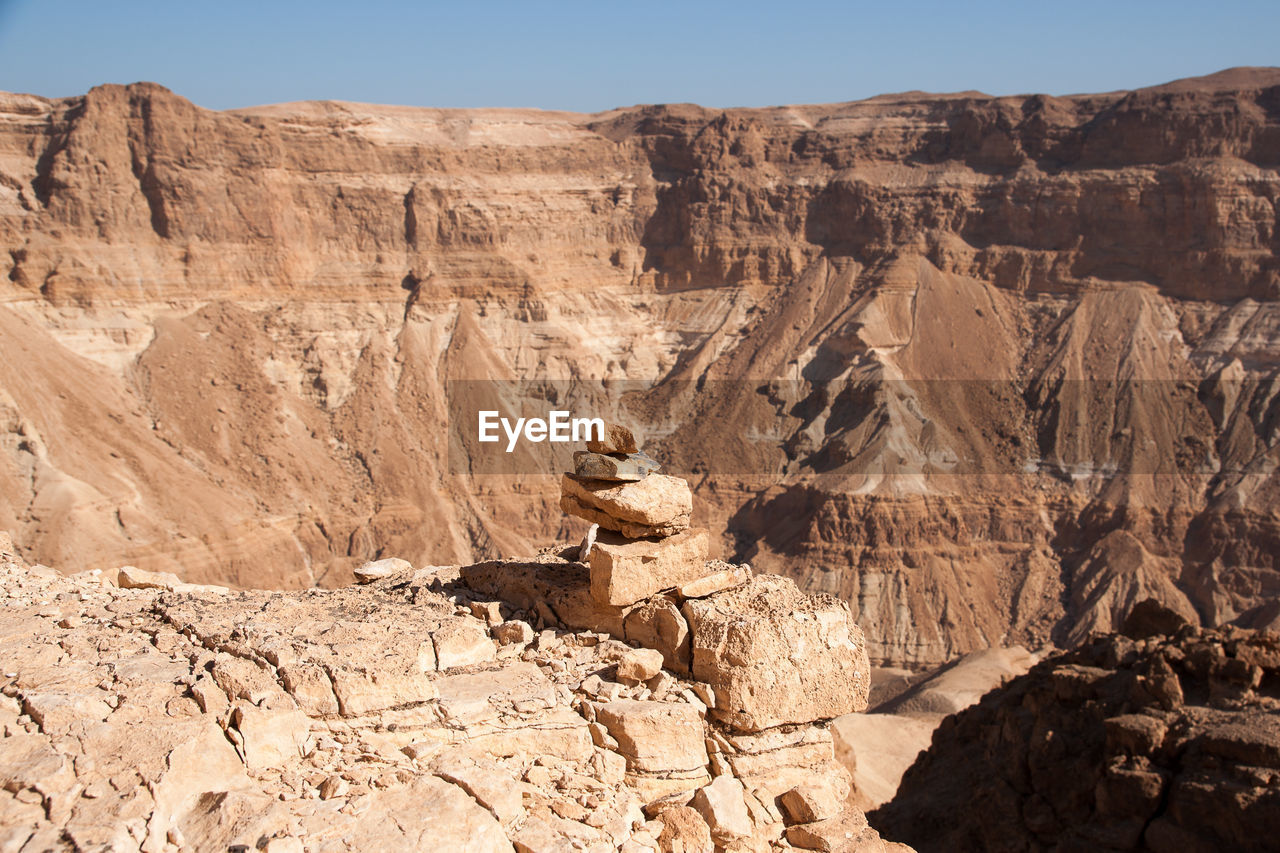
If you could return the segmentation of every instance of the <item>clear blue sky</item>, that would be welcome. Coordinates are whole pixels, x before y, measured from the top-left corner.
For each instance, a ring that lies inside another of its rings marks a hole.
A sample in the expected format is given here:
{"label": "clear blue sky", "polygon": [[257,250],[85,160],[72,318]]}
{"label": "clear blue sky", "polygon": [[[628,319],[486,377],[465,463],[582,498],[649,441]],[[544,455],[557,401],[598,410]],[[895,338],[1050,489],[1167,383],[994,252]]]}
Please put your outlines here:
{"label": "clear blue sky", "polygon": [[640,103],[689,101],[717,107],[844,101],[904,90],[951,91],[978,89],[992,94],[1096,92],[1150,85],[1239,65],[1280,65],[1280,0],[1053,2],[836,2],[724,2],[481,0],[451,2],[170,0],[165,2],[0,0],[0,89],[55,97],[79,94],[102,82],[157,81],[202,106],[218,109],[295,100],[323,98],[432,106],[523,106],[590,111]]}

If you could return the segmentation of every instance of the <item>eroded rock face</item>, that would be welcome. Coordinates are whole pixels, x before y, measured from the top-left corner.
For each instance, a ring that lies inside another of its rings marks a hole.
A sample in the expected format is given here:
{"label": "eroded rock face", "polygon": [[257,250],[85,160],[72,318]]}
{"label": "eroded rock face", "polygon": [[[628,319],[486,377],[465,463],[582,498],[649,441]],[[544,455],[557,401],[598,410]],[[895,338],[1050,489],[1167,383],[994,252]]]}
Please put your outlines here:
{"label": "eroded rock face", "polygon": [[1280,639],[1275,634],[1234,629],[1215,631],[1185,626],[1172,636],[1152,633],[1150,619],[1134,621],[1135,637],[1112,635],[1095,639],[1076,651],[1050,658],[969,709],[943,721],[929,750],[907,771],[895,799],[870,815],[878,830],[925,850],[1008,849],[1058,845],[1110,850],[1265,850],[1273,846],[1280,806],[1280,705],[1269,687],[1280,674]]}
{"label": "eroded rock face", "polygon": [[[1058,98],[908,95],[835,105],[739,110],[644,106],[592,116],[528,111],[445,111],[320,102],[211,113],[156,85],[106,86],[67,100],[0,93],[0,452],[10,469],[0,515],[19,531],[28,556],[70,570],[127,563],[196,582],[269,587],[336,586],[383,553],[453,564],[535,550],[558,501],[536,474],[495,487],[450,467],[446,391],[449,378],[472,376],[651,382],[631,407],[602,390],[602,408],[653,413],[650,448],[675,473],[696,472],[702,517],[724,554],[855,604],[875,663],[937,664],[1001,638],[1031,646],[1113,629],[1135,601],[1151,595],[1209,623],[1267,627],[1280,541],[1274,473],[1266,461],[1276,415],[1278,125],[1275,70],[1243,69],[1146,90]],[[1126,377],[1160,391],[1122,406],[1080,388],[1100,377]]]}
{"label": "eroded rock face", "polygon": [[687,600],[683,609],[692,634],[692,673],[714,687],[716,718],[742,731],[755,731],[788,723],[805,723],[866,709],[870,682],[869,665],[862,633],[852,620],[847,606],[828,596],[804,596],[789,579],[760,575],[737,587],[705,598]]}

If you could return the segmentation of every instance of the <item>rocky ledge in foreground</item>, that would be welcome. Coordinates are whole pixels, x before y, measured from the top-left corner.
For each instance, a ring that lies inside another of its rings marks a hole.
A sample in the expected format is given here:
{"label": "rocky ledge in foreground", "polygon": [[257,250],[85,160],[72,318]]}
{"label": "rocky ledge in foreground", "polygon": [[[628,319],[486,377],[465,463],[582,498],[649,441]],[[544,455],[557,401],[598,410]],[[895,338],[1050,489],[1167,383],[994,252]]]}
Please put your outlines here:
{"label": "rocky ledge in foreground", "polygon": [[1189,626],[1175,613],[1148,599],[1133,609],[1121,633],[1097,638],[1076,651],[1050,658],[972,707],[944,721],[930,747],[907,772],[894,800],[869,816],[879,830],[925,851],[1004,850],[1146,850],[1158,852],[1274,850],[1280,834],[1280,636],[1238,629],[1210,630]]}
{"label": "rocky ledge in foreground", "polygon": [[[616,603],[621,586],[599,582],[618,565],[571,547],[530,560],[416,569],[402,560],[387,560],[361,569],[362,587],[285,593],[202,587],[132,569],[70,576],[23,564],[7,539],[0,541],[0,688],[0,849],[339,851],[343,850],[560,851],[879,851],[904,848],[882,840],[850,800],[850,774],[835,761],[827,718],[866,707],[868,668],[861,634],[837,600],[800,595],[792,582],[683,552],[670,554],[680,585],[637,583],[635,600]],[[617,543],[619,548],[671,547],[653,537]]]}

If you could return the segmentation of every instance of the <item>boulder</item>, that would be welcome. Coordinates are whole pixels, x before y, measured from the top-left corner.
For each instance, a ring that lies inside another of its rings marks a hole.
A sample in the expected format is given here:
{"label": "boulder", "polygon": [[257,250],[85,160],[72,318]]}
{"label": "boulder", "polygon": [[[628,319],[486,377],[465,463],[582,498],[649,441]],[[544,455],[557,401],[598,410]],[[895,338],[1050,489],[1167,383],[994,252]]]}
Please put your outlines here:
{"label": "boulder", "polygon": [[628,769],[654,772],[687,771],[704,769],[708,762],[702,721],[695,708],[685,704],[630,700],[617,700],[596,706],[596,719],[619,744],[619,750],[627,760]]}
{"label": "boulder", "polygon": [[643,601],[627,612],[623,624],[624,639],[658,651],[663,655],[665,668],[681,674],[688,674],[690,670],[690,646],[688,625],[674,599],[669,596],[654,596]]}
{"label": "boulder", "polygon": [[655,649],[647,648],[631,649],[623,654],[617,665],[617,675],[619,680],[627,684],[635,684],[649,679],[658,674],[662,669],[664,658],[663,654]]}
{"label": "boulder", "polygon": [[654,473],[637,482],[619,483],[602,480],[583,479],[566,473],[562,478],[561,507],[565,512],[632,538],[673,535],[689,527],[692,508],[692,496],[688,483],[683,479]]}
{"label": "boulder", "polygon": [[837,816],[844,807],[844,803],[830,785],[804,784],[790,789],[779,798],[779,803],[786,817],[788,824],[809,823],[828,819]]}
{"label": "boulder", "polygon": [[636,603],[661,591],[674,588],[703,576],[707,573],[708,534],[704,528],[686,530],[678,534],[659,540],[648,539],[630,540],[613,533],[601,533],[589,558],[591,596],[598,603],[613,606],[622,606]]}
{"label": "boulder", "polygon": [[366,584],[403,572],[411,571],[413,567],[411,563],[399,558],[388,558],[379,560],[367,562],[354,572],[357,583]]}
{"label": "boulder", "polygon": [[749,837],[752,833],[752,823],[747,809],[743,784],[731,775],[720,775],[711,784],[700,789],[696,792],[690,805],[703,817],[710,829],[713,839],[723,845],[735,840]]}
{"label": "boulder", "polygon": [[756,731],[785,724],[806,723],[866,709],[869,686],[869,665],[862,632],[853,622],[847,605],[828,595],[805,596],[790,579],[763,574],[738,587],[706,598],[686,601],[683,610],[692,634],[692,674],[712,687],[715,697],[714,717],[739,731]]}

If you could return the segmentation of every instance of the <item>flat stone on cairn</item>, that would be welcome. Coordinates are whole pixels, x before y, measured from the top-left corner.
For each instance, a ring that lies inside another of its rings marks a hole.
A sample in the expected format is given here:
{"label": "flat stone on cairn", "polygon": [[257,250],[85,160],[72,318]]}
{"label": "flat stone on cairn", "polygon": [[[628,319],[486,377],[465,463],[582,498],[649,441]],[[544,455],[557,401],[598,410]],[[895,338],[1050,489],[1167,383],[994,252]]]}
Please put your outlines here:
{"label": "flat stone on cairn", "polygon": [[709,537],[705,529],[691,529],[692,493],[685,479],[653,473],[660,466],[640,450],[632,432],[623,426],[606,424],[601,441],[588,442],[589,452],[575,452],[575,473],[562,476],[561,508],[567,513],[599,525],[600,530],[588,555],[591,597],[600,604],[617,607],[635,604],[663,590],[677,588],[715,572],[707,563]]}
{"label": "flat stone on cairn", "polygon": [[637,482],[624,483],[584,478],[566,473],[562,478],[561,508],[567,513],[597,524],[602,528],[620,533],[627,538],[658,537],[671,536],[689,527],[692,507],[692,495],[687,482],[680,478],[654,473]]}
{"label": "flat stone on cairn", "polygon": [[626,455],[593,453],[588,451],[578,451],[574,453],[575,475],[584,478],[617,481],[639,481],[660,468],[659,464],[643,453],[635,453]]}

